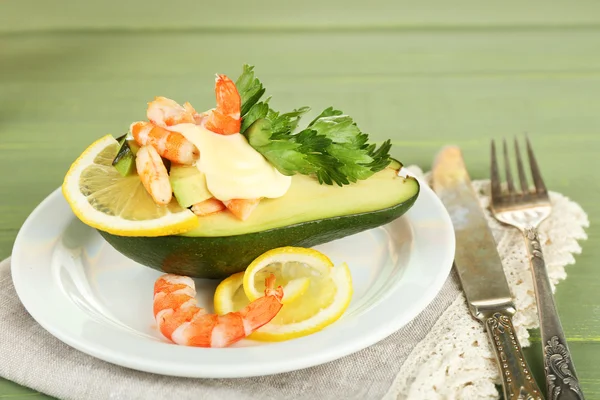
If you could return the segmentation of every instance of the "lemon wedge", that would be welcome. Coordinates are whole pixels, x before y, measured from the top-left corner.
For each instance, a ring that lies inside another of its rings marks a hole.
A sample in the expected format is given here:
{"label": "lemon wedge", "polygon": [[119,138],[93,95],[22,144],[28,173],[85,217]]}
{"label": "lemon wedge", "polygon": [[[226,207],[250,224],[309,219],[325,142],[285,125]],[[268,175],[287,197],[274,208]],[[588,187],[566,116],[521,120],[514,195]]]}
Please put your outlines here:
{"label": "lemon wedge", "polygon": [[[240,310],[252,301],[248,293],[255,299],[263,295],[254,297],[256,293],[260,293],[264,286],[263,276],[272,273],[276,275],[276,284],[284,287],[284,300],[287,287],[291,294],[275,318],[249,336],[250,339],[265,341],[282,341],[305,336],[323,329],[339,319],[346,310],[351,300],[353,292],[351,273],[346,263],[334,266],[326,256],[316,250],[293,247],[285,247],[269,251],[256,259],[245,271],[231,276],[220,283],[214,297],[215,311],[219,314]],[[310,283],[307,288],[297,289],[302,279],[308,279]]]}
{"label": "lemon wedge", "polygon": [[164,236],[185,232],[197,226],[198,218],[190,210],[180,207],[174,198],[168,205],[157,205],[145,189],[137,174],[124,177],[112,166],[112,161],[118,152],[119,144],[111,135],[106,135],[89,146],[71,166],[65,177],[62,187],[63,195],[74,212],[81,221],[90,226],[112,234],[126,236]]}

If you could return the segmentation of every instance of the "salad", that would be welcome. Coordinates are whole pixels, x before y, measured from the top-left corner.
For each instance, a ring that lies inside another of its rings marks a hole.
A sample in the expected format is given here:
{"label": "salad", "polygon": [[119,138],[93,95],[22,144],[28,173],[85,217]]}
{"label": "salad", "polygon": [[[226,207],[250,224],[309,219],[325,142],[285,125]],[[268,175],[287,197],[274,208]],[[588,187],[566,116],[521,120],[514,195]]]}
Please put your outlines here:
{"label": "salad", "polygon": [[[157,97],[148,104],[147,114],[148,120],[131,123],[128,136],[121,138],[121,149],[112,164],[125,176],[136,173],[157,205],[167,205],[172,201],[172,192],[179,204],[199,216],[226,211],[243,220],[247,219],[263,198],[278,198],[286,194],[291,184],[291,176],[298,174],[313,176],[322,184],[343,186],[370,177],[390,164],[390,140],[378,147],[367,143],[368,136],[361,132],[351,118],[330,107],[322,112],[303,129],[295,132],[303,115],[309,111],[309,107],[302,107],[284,114],[270,108],[269,99],[261,100],[265,92],[263,85],[254,75],[253,67],[246,65],[242,74],[235,83],[225,75],[218,74],[215,83],[216,107],[199,113],[188,101],[181,105],[175,101],[164,97]],[[192,170],[185,167],[195,167],[193,182],[189,177]],[[179,176],[187,177],[181,184]]]}
{"label": "salad", "polygon": [[[132,121],[126,134],[116,138],[109,134],[91,144],[70,167],[62,186],[64,196],[79,219],[97,230],[118,251],[136,261],[165,273],[154,284],[153,314],[162,335],[177,344],[205,347],[225,347],[249,336],[257,340],[278,341],[306,335],[322,329],[341,317],[352,298],[352,278],[347,264],[334,266],[327,256],[309,247],[385,224],[401,216],[414,204],[419,192],[419,183],[414,179],[397,175],[402,164],[390,156],[391,142],[387,140],[378,146],[369,142],[367,134],[361,131],[351,117],[332,107],[327,108],[306,124],[300,121],[311,109],[304,107],[285,112],[274,110],[252,66],[244,65],[241,75],[235,81],[220,73],[215,78],[216,106],[200,112],[188,101],[182,104],[160,95],[148,103],[145,121]],[[224,278],[214,294],[215,314],[209,313],[196,304],[194,282],[192,278]]]}

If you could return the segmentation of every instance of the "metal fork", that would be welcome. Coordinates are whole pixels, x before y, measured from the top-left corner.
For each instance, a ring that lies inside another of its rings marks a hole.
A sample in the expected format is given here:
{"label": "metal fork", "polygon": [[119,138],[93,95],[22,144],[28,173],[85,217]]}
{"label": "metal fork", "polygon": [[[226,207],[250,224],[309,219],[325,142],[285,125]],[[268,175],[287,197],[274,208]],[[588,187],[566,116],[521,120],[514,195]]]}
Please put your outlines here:
{"label": "metal fork", "polygon": [[512,177],[506,140],[503,141],[503,151],[505,168],[506,186],[502,188],[496,154],[495,141],[491,141],[491,211],[495,218],[501,222],[518,228],[523,234],[527,246],[535,289],[542,341],[547,393],[547,398],[552,400],[585,399],[579,384],[555,304],[538,234],[537,227],[551,214],[551,202],[532,149],[530,141],[526,138],[527,150],[534,186],[529,188],[517,139],[515,138],[514,143],[520,186],[520,190],[516,188]]}

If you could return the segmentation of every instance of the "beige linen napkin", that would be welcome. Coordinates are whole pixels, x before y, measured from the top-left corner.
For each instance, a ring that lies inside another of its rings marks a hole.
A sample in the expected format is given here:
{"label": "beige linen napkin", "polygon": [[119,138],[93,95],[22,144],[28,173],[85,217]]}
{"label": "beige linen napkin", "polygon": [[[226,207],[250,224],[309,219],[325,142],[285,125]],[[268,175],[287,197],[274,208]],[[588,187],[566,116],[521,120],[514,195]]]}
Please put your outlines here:
{"label": "beige linen napkin", "polygon": [[[406,326],[387,338],[366,349],[332,362],[302,370],[270,376],[235,379],[194,379],[169,377],[131,370],[102,361],[75,350],[52,336],[32,319],[21,304],[15,292],[10,273],[10,259],[0,263],[0,376],[61,399],[204,399],[284,399],[288,400],[305,399],[414,399],[418,400],[456,398],[465,399],[494,399],[499,397],[495,385],[498,381],[498,373],[481,325],[470,317],[455,272],[451,273],[441,291],[428,307]],[[563,266],[574,263],[572,254],[581,251],[576,239],[586,238],[583,229],[588,223],[587,216],[576,203],[557,193],[550,193],[556,212],[542,227],[540,235],[547,239],[545,255],[554,285],[566,277]],[[525,248],[518,232],[496,223],[488,216],[519,311],[514,321],[523,344],[527,344],[527,329],[537,326],[530,275],[525,254]],[[488,181],[474,181],[482,206],[486,205]]]}

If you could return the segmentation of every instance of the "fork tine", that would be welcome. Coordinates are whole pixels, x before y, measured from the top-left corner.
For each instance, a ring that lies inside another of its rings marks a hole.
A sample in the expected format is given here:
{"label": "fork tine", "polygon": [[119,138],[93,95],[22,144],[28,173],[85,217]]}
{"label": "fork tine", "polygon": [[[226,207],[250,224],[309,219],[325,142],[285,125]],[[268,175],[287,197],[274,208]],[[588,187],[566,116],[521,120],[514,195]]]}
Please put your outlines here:
{"label": "fork tine", "polygon": [[535,157],[532,148],[530,141],[528,137],[526,137],[526,142],[529,161],[533,179],[534,180],[534,184],[538,193],[547,193],[547,190],[543,180]]}
{"label": "fork tine", "polygon": [[515,189],[512,176],[508,154],[506,139],[503,139],[503,151],[504,155],[505,171],[508,192],[512,195],[515,194]]}
{"label": "fork tine", "polygon": [[491,142],[491,187],[492,201],[497,200],[501,196],[501,192],[500,179],[497,161],[496,154],[495,142],[493,139]]}
{"label": "fork tine", "polygon": [[518,142],[516,137],[515,136],[514,141],[515,151],[517,159],[517,165],[519,178],[521,189],[524,195],[525,194],[529,192],[529,190],[527,180],[524,169]]}

